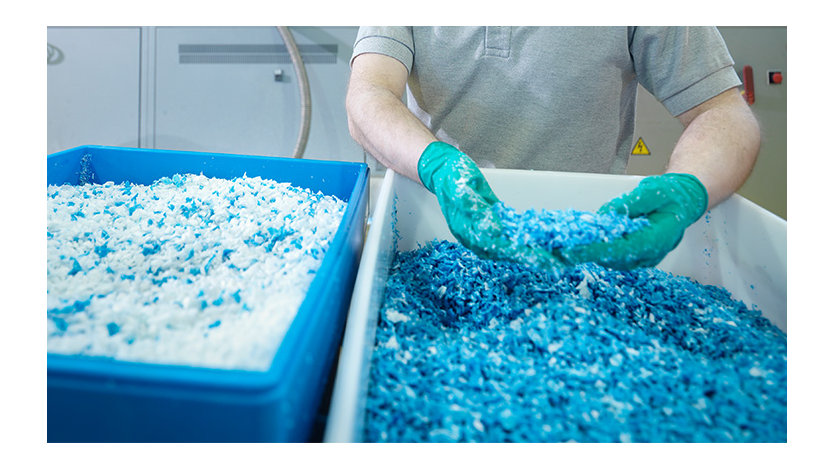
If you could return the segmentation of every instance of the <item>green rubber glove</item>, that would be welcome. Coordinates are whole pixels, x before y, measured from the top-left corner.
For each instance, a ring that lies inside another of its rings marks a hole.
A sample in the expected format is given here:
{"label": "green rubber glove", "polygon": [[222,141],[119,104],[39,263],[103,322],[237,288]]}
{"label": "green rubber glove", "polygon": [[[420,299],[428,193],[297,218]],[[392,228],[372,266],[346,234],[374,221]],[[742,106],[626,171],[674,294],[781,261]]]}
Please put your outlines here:
{"label": "green rubber glove", "polygon": [[442,142],[437,141],[428,145],[421,155],[418,164],[418,174],[421,181],[428,190],[435,194],[450,231],[465,246],[482,258],[511,260],[544,268],[560,268],[565,264],[551,254],[538,248],[522,246],[514,246],[505,234],[499,218],[493,210],[493,205],[499,201],[475,163],[470,157],[453,146]]}
{"label": "green rubber glove", "polygon": [[646,216],[650,222],[648,226],[638,231],[629,233],[616,240],[579,246],[563,251],[565,258],[574,263],[595,262],[601,265],[620,270],[655,266],[672,250],[679,244],[687,227],[699,219],[707,209],[708,201],[708,193],[702,183],[693,175],[680,173],[669,173],[661,175],[650,176],[643,179],[634,190],[616,198],[603,205],[598,212],[603,213],[619,213],[633,218]]}

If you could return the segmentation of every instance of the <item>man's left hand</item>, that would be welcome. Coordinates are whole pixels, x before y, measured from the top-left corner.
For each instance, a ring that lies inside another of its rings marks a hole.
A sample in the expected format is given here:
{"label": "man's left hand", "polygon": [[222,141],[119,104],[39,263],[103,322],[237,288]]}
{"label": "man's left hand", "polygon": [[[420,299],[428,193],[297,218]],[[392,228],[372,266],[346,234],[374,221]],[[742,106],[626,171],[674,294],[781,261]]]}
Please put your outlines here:
{"label": "man's left hand", "polygon": [[654,267],[672,250],[679,244],[687,227],[699,219],[705,212],[708,206],[708,193],[703,184],[693,175],[682,173],[668,173],[644,178],[634,190],[616,198],[603,205],[598,212],[603,213],[617,213],[634,218],[644,216],[649,220],[649,225],[637,231],[626,234],[622,237],[612,241],[579,246],[563,251],[563,256],[572,263],[594,262],[615,269],[626,270],[641,267]]}

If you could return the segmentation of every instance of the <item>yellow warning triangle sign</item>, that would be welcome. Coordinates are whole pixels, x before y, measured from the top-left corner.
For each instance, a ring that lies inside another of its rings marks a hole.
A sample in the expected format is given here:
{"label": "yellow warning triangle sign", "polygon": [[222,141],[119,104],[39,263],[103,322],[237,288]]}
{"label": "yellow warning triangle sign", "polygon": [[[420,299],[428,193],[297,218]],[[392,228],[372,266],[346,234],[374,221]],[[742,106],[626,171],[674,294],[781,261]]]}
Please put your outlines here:
{"label": "yellow warning triangle sign", "polygon": [[641,136],[636,143],[631,153],[633,155],[651,155],[650,151],[643,140]]}

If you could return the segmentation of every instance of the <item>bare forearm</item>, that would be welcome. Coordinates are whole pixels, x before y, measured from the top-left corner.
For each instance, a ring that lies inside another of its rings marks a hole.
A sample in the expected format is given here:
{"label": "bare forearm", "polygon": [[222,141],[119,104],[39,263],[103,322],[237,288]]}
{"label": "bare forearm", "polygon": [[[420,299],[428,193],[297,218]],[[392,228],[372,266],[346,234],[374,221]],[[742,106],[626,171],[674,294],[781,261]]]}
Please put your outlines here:
{"label": "bare forearm", "polygon": [[398,96],[386,89],[370,85],[361,85],[355,84],[349,87],[346,104],[348,115],[348,122],[351,136],[368,152],[387,167],[419,182],[417,163],[426,146],[437,139],[407,108]]}
{"label": "bare forearm", "polygon": [[703,109],[693,110],[690,115],[685,114],[680,118],[686,127],[671,155],[667,171],[693,174],[705,185],[709,195],[709,207],[712,208],[730,196],[739,189],[751,172],[759,152],[760,138],[759,125],[754,115],[734,89],[716,97],[714,102]]}

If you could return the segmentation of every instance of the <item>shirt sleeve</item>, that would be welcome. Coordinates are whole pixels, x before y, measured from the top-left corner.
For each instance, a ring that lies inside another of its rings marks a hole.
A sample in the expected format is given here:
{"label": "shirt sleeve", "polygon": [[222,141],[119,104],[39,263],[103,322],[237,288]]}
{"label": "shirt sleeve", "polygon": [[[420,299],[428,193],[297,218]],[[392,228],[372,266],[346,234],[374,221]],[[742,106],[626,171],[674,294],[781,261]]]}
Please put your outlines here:
{"label": "shirt sleeve", "polygon": [[634,27],[631,33],[630,49],[638,82],[658,99],[672,115],[677,116],[727,90],[739,86],[741,82],[733,67],[734,62],[717,28],[713,27]]}
{"label": "shirt sleeve", "polygon": [[356,56],[365,53],[376,53],[385,55],[396,59],[405,65],[410,75],[414,56],[414,45],[411,27],[373,26],[364,26],[359,28],[351,59],[351,64]]}

